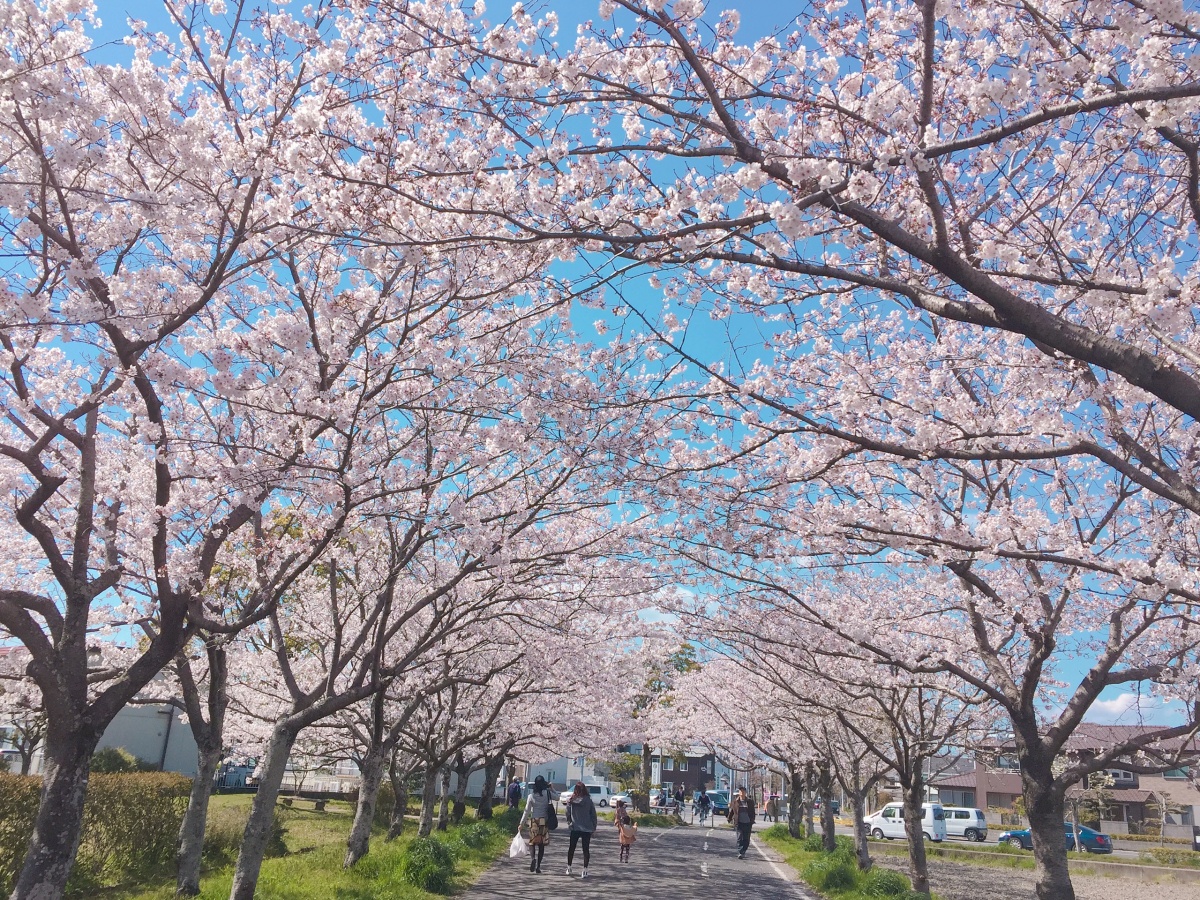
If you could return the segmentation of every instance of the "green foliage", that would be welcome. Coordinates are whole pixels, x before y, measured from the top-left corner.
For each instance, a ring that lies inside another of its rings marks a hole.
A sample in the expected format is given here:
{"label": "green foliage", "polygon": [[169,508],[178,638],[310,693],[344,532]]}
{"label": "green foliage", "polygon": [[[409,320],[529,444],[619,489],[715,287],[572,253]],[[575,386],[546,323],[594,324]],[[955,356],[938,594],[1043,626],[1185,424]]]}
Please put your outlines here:
{"label": "green foliage", "polygon": [[479,821],[465,824],[459,829],[458,836],[462,843],[467,847],[474,850],[479,850],[484,847],[493,831],[485,822]]}
{"label": "green foliage", "polygon": [[875,868],[862,874],[860,880],[860,892],[870,897],[902,897],[909,893],[911,886],[907,877],[896,871],[879,868]]}
{"label": "green foliage", "polygon": [[69,885],[72,893],[89,893],[98,886],[152,876],[169,868],[173,863],[179,831],[192,781],[175,773],[156,773],[93,774],[89,779],[80,848]]}
{"label": "green foliage", "polygon": [[[190,779],[169,773],[94,774],[89,780],[80,847],[67,891],[74,895],[92,895],[101,887],[165,872],[173,863],[178,832],[190,789]],[[37,777],[0,776],[0,894],[7,894],[23,860],[36,817],[41,784]]]}
{"label": "green foliage", "polygon": [[1149,850],[1149,855],[1156,864],[1163,865],[1172,865],[1200,867],[1200,854],[1190,849],[1179,848],[1156,847]]}
{"label": "green foliage", "polygon": [[631,816],[637,823],[641,827],[672,827],[681,824],[681,819],[676,815],[669,815],[654,813],[646,813],[642,814],[632,813]]}
{"label": "green foliage", "polygon": [[[1115,836],[1124,841],[1130,841],[1159,844],[1160,840],[1159,835],[1137,834],[1122,834]],[[1166,837],[1161,839],[1162,843],[1185,845],[1190,847],[1192,841],[1188,838]]]}
{"label": "green foliage", "polygon": [[641,786],[642,762],[641,755],[636,753],[618,755],[616,760],[610,764],[611,777],[620,783],[622,788],[629,789]]}
{"label": "green foliage", "polygon": [[0,774],[0,895],[7,896],[23,861],[38,809],[41,784],[39,777]]}
{"label": "green foliage", "polygon": [[840,854],[822,855],[808,864],[803,871],[803,879],[818,891],[845,891],[854,889],[857,885],[858,880],[856,868],[852,862]]}
{"label": "green foliage", "polygon": [[817,833],[813,833],[802,839],[802,845],[804,850],[808,852],[822,852],[824,847],[823,843],[823,839],[821,835]]}
{"label": "green foliage", "polygon": [[144,772],[153,771],[153,765],[136,757],[122,746],[115,748],[105,748],[97,751],[93,754],[90,767],[93,774],[114,774]]}
{"label": "green foliage", "polygon": [[449,848],[441,841],[431,837],[414,839],[406,849],[402,857],[401,871],[405,881],[431,893],[440,894],[449,893],[454,872],[454,858]]}
{"label": "green foliage", "polygon": [[[234,863],[241,847],[249,810],[210,805],[206,821],[205,835],[202,854],[206,864],[214,867]],[[277,808],[274,812],[265,857],[270,858],[286,855],[287,850],[285,840],[287,830],[281,813]]]}
{"label": "green foliage", "polygon": [[787,826],[781,823],[775,823],[763,831],[762,835],[764,839],[786,839],[791,837]]}

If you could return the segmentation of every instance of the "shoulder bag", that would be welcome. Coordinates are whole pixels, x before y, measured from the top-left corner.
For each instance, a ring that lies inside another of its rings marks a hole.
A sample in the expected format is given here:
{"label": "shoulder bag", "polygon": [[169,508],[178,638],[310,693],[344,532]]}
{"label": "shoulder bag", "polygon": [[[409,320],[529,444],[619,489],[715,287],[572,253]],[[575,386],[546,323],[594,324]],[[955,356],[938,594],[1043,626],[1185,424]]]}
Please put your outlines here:
{"label": "shoulder bag", "polygon": [[548,800],[547,806],[546,823],[547,829],[551,831],[557,830],[559,823],[552,792],[550,788],[547,788]]}

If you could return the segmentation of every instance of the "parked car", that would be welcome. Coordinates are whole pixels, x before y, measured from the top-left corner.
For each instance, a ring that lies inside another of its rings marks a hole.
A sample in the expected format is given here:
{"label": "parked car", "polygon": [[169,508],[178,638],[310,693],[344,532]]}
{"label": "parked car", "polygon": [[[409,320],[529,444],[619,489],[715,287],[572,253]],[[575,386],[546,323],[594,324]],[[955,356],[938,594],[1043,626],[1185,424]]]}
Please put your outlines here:
{"label": "parked car", "polygon": [[[615,795],[607,785],[602,785],[588,784],[586,786],[596,806],[601,807],[607,807],[611,805]],[[573,794],[573,786],[561,792],[559,800],[565,804]]]}
{"label": "parked car", "polygon": [[622,800],[629,806],[633,806],[632,791],[628,790],[624,790],[614,794],[609,798],[609,802],[614,806],[616,805],[617,801]]}
{"label": "parked car", "polygon": [[[903,816],[903,803],[889,803],[865,820],[872,836],[876,838],[886,838],[890,840],[897,838],[907,838]],[[927,804],[922,807],[922,829],[925,840],[937,843],[945,839],[947,833],[944,810],[940,804]]]}
{"label": "parked car", "polygon": [[[830,805],[832,812],[836,815],[840,814],[840,801],[835,799],[834,799],[830,801]],[[815,811],[819,811],[822,804],[820,797],[814,801],[813,807]]]}
{"label": "parked car", "polygon": [[[1113,852],[1113,845],[1110,837],[1085,826],[1078,826],[1080,842],[1088,852],[1100,854],[1108,854]],[[1004,831],[998,838],[998,843],[1029,850],[1033,849],[1030,829]],[[1064,823],[1067,851],[1074,851],[1075,845],[1072,823]]]}
{"label": "parked car", "polygon": [[986,840],[988,828],[983,810],[969,808],[944,807],[946,828],[948,837],[962,837],[971,841],[982,842]]}

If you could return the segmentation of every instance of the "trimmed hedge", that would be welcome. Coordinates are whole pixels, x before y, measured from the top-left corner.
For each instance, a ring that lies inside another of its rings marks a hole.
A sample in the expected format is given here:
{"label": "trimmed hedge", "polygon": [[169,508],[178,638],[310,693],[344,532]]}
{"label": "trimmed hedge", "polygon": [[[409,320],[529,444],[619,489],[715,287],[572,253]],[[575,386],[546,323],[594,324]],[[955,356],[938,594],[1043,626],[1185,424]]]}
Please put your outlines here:
{"label": "trimmed hedge", "polygon": [[[1160,840],[1159,835],[1127,834],[1109,833],[1110,838],[1117,840],[1159,844]],[[1190,838],[1174,837],[1161,838],[1161,843],[1183,845],[1190,847],[1192,842]]]}
{"label": "trimmed hedge", "polygon": [[1200,854],[1190,849],[1184,848],[1176,848],[1156,847],[1149,850],[1149,856],[1157,863],[1163,865],[1175,865],[1200,867]]}
{"label": "trimmed hedge", "polygon": [[[190,779],[171,773],[131,773],[127,774],[98,774],[90,776],[80,846],[68,887],[69,894],[91,894],[102,887],[138,880],[169,870],[174,861],[178,833],[191,787]],[[40,777],[0,775],[0,894],[8,894],[23,861],[35,821],[41,789]]]}

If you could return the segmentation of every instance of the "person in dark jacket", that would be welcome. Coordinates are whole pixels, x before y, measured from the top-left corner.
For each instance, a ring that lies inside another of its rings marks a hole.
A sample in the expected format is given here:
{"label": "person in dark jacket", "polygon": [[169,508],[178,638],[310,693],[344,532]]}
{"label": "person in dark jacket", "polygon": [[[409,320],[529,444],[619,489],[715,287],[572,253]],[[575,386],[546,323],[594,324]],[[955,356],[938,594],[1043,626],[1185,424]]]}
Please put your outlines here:
{"label": "person in dark jacket", "polygon": [[507,804],[508,808],[515,809],[519,807],[522,793],[521,782],[515,777],[507,789]]}
{"label": "person in dark jacket", "polygon": [[737,794],[730,804],[728,815],[728,819],[737,830],[738,859],[744,859],[749,847],[752,828],[755,821],[756,812],[753,800],[745,787],[739,787]]}
{"label": "person in dark jacket", "polygon": [[586,786],[581,782],[576,782],[572,795],[566,805],[566,817],[570,832],[566,873],[571,876],[571,867],[577,844],[582,843],[583,865],[582,878],[589,878],[590,844],[591,838],[597,827],[598,819],[594,803]]}

